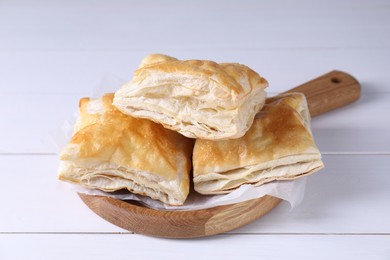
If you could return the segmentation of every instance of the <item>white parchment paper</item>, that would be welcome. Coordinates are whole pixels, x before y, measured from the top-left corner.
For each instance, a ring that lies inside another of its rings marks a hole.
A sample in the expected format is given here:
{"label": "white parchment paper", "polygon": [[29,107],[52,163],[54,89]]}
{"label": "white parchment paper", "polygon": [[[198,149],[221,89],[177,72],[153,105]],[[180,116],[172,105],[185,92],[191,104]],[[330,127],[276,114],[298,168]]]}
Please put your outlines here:
{"label": "white parchment paper", "polygon": [[196,210],[209,208],[241,202],[262,197],[265,195],[271,195],[282,199],[286,201],[290,204],[291,209],[300,203],[303,199],[306,181],[305,177],[292,181],[277,181],[265,184],[258,187],[251,185],[243,185],[239,188],[228,194],[220,195],[201,195],[192,190],[183,206],[170,206],[148,197],[138,195],[125,191],[119,191],[110,193],[95,189],[90,189],[76,185],[69,184],[71,188],[77,192],[90,195],[106,196],[123,200],[134,200],[154,209],[165,210]]}
{"label": "white parchment paper", "polygon": [[[143,196],[124,191],[119,191],[110,193],[95,189],[89,189],[78,185],[63,183],[63,184],[80,193],[91,195],[107,196],[123,200],[136,200],[151,208],[162,210],[196,210],[209,208],[241,202],[248,200],[259,198],[266,195],[271,195],[282,199],[290,203],[291,209],[298,205],[302,200],[304,196],[306,177],[303,177],[296,180],[288,181],[276,181],[256,187],[252,185],[243,185],[239,188],[228,194],[220,195],[201,195],[192,190],[191,191],[184,205],[180,206],[170,206],[156,200]],[[78,115],[77,111],[65,121],[54,136],[54,144],[56,145],[58,153],[70,139],[73,133],[73,127]],[[91,97],[98,98],[107,93],[114,92],[120,88],[125,81],[111,75],[105,77],[101,82],[101,84],[95,88],[93,93],[91,93]]]}

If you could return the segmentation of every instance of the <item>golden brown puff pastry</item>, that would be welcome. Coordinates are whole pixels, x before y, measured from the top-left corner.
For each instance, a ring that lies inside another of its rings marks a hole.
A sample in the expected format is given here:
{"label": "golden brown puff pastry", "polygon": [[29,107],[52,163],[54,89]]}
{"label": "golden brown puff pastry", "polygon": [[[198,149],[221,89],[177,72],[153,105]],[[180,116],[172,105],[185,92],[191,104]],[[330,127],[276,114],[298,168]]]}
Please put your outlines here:
{"label": "golden brown puff pastry", "polygon": [[294,93],[267,99],[265,106],[256,116],[253,124],[248,132],[242,137],[238,139],[217,141],[203,140],[198,139],[195,143],[193,155],[194,186],[196,191],[202,194],[213,194],[228,193],[243,184],[252,184],[256,186],[275,180],[291,180],[315,172],[323,167],[321,155],[314,142],[310,129],[310,118],[306,101],[303,94]]}
{"label": "golden brown puff pastry", "polygon": [[264,104],[266,94],[264,90],[268,85],[267,81],[258,74],[246,66],[236,63],[219,63],[203,60],[181,60],[161,54],[152,54],[143,59],[139,68],[135,71],[133,79],[116,92],[113,104],[124,113],[136,117],[149,119],[161,124],[165,127],[179,132],[187,137],[212,140],[238,138],[244,135],[251,125],[255,115]]}
{"label": "golden brown puff pastry", "polygon": [[108,94],[99,99],[82,98],[79,103],[80,117],[75,126],[75,132],[71,140],[63,150],[60,156],[61,161],[59,172],[59,179],[108,192],[125,189],[137,194],[145,195],[171,205],[179,205],[183,204],[189,192],[189,175],[191,167],[191,157],[193,145],[193,140],[187,138],[160,125],[145,119],[138,119],[125,115],[112,106],[113,94]]}

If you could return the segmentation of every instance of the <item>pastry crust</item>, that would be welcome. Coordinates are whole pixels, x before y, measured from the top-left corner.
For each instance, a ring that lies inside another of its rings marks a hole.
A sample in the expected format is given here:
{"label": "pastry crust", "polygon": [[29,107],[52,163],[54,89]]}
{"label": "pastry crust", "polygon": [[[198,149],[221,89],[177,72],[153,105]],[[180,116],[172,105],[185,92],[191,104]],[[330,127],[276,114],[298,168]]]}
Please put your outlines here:
{"label": "pastry crust", "polygon": [[171,129],[191,138],[214,140],[238,138],[244,135],[251,125],[255,115],[264,104],[266,94],[264,90],[268,85],[267,81],[258,74],[246,66],[236,63],[220,63],[204,60],[181,60],[161,54],[153,54],[146,57],[141,63],[140,67],[135,71],[133,79],[116,92],[113,104],[124,113],[136,117],[149,119],[161,124],[166,128]]}
{"label": "pastry crust", "polygon": [[240,139],[216,141],[204,140],[196,140],[193,153],[194,181],[195,190],[202,194],[214,194],[227,193],[243,184],[252,184],[256,186],[275,180],[286,180],[295,179],[312,173],[322,168],[321,155],[314,142],[310,129],[310,118],[306,101],[304,94],[292,93],[268,99],[264,107],[256,116],[253,124],[248,132]]}
{"label": "pastry crust", "polygon": [[112,106],[113,94],[106,94],[100,99],[82,98],[79,103],[80,117],[75,126],[75,131],[71,140],[63,150],[60,156],[61,160],[59,172],[59,179],[82,185],[89,188],[94,188],[110,192],[122,189],[127,189],[134,193],[148,196],[170,205],[179,205],[183,204],[189,192],[189,175],[191,167],[191,157],[193,145],[193,140],[186,138],[179,134],[165,128],[160,125],[148,120],[135,118],[125,115]]}

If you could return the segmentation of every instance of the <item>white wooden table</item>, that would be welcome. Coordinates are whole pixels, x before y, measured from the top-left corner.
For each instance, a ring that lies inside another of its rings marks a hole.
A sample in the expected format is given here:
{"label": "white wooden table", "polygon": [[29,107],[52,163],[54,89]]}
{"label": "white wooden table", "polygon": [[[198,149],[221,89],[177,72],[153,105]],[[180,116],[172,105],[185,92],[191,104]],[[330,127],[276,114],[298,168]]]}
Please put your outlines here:
{"label": "white wooden table", "polygon": [[[390,4],[389,0],[267,1],[135,1],[22,1],[1,0],[0,5],[0,197],[0,259],[248,259],[390,259]],[[271,94],[286,90],[334,69],[343,70],[355,76],[363,87],[361,100],[345,108],[321,116],[312,120],[312,129],[326,165],[324,170],[308,178],[304,201],[291,211],[286,203],[281,204],[266,216],[244,227],[229,233],[201,239],[177,240],[153,238],[125,231],[101,219],[84,205],[74,191],[64,187],[56,179],[58,156],[49,136],[75,111],[79,97],[92,95],[93,90],[108,74],[129,80],[140,59],[148,53],[166,53],[182,59],[193,58],[240,62],[251,67],[269,80],[270,86],[268,90]]]}

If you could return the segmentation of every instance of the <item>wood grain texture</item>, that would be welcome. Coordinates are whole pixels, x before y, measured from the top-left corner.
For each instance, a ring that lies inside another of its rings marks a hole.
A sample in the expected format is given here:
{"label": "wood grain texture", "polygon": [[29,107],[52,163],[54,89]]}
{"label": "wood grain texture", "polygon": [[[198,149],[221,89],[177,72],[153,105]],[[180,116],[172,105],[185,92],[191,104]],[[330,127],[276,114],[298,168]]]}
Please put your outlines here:
{"label": "wood grain texture", "polygon": [[[106,197],[79,194],[84,203],[93,211],[100,216],[110,222],[129,231],[152,236],[172,238],[190,238],[208,236],[226,232],[243,226],[259,218],[274,208],[280,203],[281,199],[270,196],[265,196],[261,198],[234,204],[226,205],[208,209],[188,211],[163,211],[151,209],[143,206],[135,202],[128,202]],[[313,117],[321,114],[351,103],[360,97],[360,85],[353,77],[343,72],[337,71],[332,71],[286,92],[303,92],[307,98],[310,112]]]}
{"label": "wood grain texture", "polygon": [[[390,259],[390,202],[390,179],[388,175],[390,171],[390,122],[386,115],[390,108],[390,6],[388,0],[296,1],[258,1],[254,0],[232,1],[180,1],[176,0],[160,1],[94,1],[2,0],[0,6],[0,93],[1,126],[0,131],[0,158],[2,186],[0,193],[3,211],[0,215],[0,259],[69,259],[76,260],[95,259],[227,259]],[[267,93],[275,95],[335,68],[351,73],[362,83],[362,98],[351,105],[317,117],[312,120],[312,130],[326,166],[321,172],[308,177],[304,201],[291,211],[284,201],[260,219],[231,232],[202,239],[161,239],[130,233],[99,217],[82,202],[75,191],[57,180],[58,156],[49,138],[76,109],[79,97],[90,96],[103,79],[111,75],[128,80],[142,57],[153,52],[160,52],[183,59],[200,58],[224,62],[235,61],[248,65],[271,82]]]}
{"label": "wood grain texture", "polygon": [[335,70],[310,81],[292,89],[286,92],[300,92],[305,94],[308,104],[310,113],[312,117],[319,115],[346,105],[352,103],[360,98],[361,88],[359,82],[353,77],[347,73]]}
{"label": "wood grain texture", "polygon": [[87,204],[90,209],[103,218],[112,223],[127,230],[146,235],[171,238],[187,238],[208,236],[226,232],[249,223],[265,214],[278,205],[281,199],[270,196],[265,196],[259,199],[247,201],[235,204],[216,207],[202,210],[184,211],[158,211],[141,205],[135,202],[127,202],[107,197],[95,196],[91,196],[79,193],[80,198]]}

